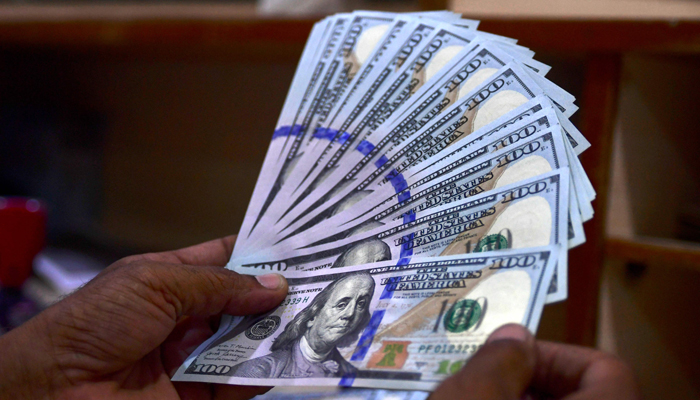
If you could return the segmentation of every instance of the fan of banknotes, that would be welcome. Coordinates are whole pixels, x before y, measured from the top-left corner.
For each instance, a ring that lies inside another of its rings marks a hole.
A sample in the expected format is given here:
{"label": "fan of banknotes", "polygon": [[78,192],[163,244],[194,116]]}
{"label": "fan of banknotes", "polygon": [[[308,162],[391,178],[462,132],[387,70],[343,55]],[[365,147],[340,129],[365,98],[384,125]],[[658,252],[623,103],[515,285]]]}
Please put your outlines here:
{"label": "fan of banknotes", "polygon": [[476,30],[478,23],[446,11],[402,14],[359,11],[327,17],[314,25],[289,90],[228,267],[244,274],[280,273],[287,277],[290,293],[279,307],[263,315],[224,318],[218,332],[191,355],[173,378],[177,380],[272,386],[334,386],[431,391],[445,378],[459,369],[497,327],[515,321],[535,332],[545,304],[567,298],[567,250],[586,241],[581,224],[593,217],[594,191],[577,157],[591,145],[568,119],[577,109],[574,97],[545,78],[549,67],[533,59],[534,53],[511,39]]}

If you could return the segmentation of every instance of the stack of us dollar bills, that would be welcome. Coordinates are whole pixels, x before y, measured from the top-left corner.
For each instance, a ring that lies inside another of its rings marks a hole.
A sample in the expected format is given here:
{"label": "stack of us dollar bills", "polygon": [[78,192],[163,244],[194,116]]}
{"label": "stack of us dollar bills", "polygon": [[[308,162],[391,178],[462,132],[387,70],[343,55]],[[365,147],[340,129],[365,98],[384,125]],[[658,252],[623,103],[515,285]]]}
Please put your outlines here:
{"label": "stack of us dollar bills", "polygon": [[574,97],[544,77],[550,68],[532,58],[534,53],[514,40],[476,30],[478,23],[446,11],[404,14],[358,11],[328,17],[314,25],[300,60],[272,138],[228,268],[243,274],[281,273],[289,280],[289,294],[279,307],[263,315],[223,318],[219,331],[195,351],[175,375],[174,380],[272,386],[336,386],[430,391],[462,366],[496,328],[506,323],[521,323],[535,333],[545,304],[567,298],[567,250],[585,242],[582,223],[592,218],[595,192],[577,157],[591,145],[568,119],[577,110]]}

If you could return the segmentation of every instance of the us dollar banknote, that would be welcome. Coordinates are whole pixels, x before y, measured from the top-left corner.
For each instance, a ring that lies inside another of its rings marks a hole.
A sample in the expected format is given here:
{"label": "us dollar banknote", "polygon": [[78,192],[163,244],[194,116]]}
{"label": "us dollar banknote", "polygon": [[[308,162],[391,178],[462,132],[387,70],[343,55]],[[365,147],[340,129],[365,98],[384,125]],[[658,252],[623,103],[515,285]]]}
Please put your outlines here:
{"label": "us dollar banknote", "polygon": [[279,386],[264,394],[257,396],[255,400],[426,400],[429,396],[431,392],[425,391],[392,390],[382,389],[358,388],[351,387],[295,386]]}
{"label": "us dollar banknote", "polygon": [[[485,132],[472,139],[464,140],[457,150],[452,151],[450,155],[441,158],[435,157],[408,170],[404,175],[406,179],[406,187],[401,191],[387,185],[374,187],[370,194],[362,199],[350,208],[322,221],[303,237],[308,238],[318,237],[311,233],[324,229],[327,235],[338,227],[355,221],[359,216],[363,216],[371,210],[377,211],[388,203],[393,206],[414,199],[413,194],[426,191],[417,188],[435,179],[439,180],[456,171],[467,173],[474,170],[474,166],[470,165],[480,159],[509,146],[522,145],[524,141],[542,131],[559,126],[554,112],[550,109],[543,109],[543,105],[538,103],[500,122]],[[474,190],[472,194],[477,194],[483,192],[483,188]],[[295,232],[281,239],[282,242],[295,234]],[[557,154],[556,158],[561,160],[561,154]]]}
{"label": "us dollar banknote", "polygon": [[409,128],[384,137],[376,145],[367,141],[360,144],[367,155],[358,162],[339,182],[327,181],[312,195],[297,206],[297,212],[290,213],[277,224],[279,232],[276,237],[284,237],[290,233],[302,231],[339,212],[352,206],[369,193],[375,185],[390,184],[398,190],[405,187],[404,171],[425,159],[426,147],[434,154],[458,145],[460,141],[531,99],[544,94],[539,87],[517,63],[513,62],[503,67],[482,85],[473,90],[459,101],[443,111],[438,107],[433,110],[435,115],[426,115],[423,128],[413,131]]}
{"label": "us dollar banknote", "polygon": [[273,134],[254,190],[240,230],[240,234],[234,251],[246,248],[246,244],[259,219],[269,205],[268,199],[283,166],[285,148],[294,137],[300,132],[302,113],[317,90],[322,74],[326,66],[351,18],[350,14],[340,14],[325,19],[315,24],[303,52]]}
{"label": "us dollar banknote", "polygon": [[[337,268],[386,260],[407,260],[415,256],[432,256],[485,251],[501,249],[534,247],[551,244],[565,245],[568,239],[569,179],[568,167],[557,170],[472,197],[414,214],[406,214],[403,220],[390,221],[378,228],[327,244],[303,247],[292,251],[270,248],[265,254],[229,260],[228,268],[247,274],[259,274],[273,272],[307,271],[311,273],[328,268]],[[566,298],[567,288],[567,252],[562,250],[550,291],[550,301]]]}
{"label": "us dollar banknote", "polygon": [[[441,165],[408,178],[407,188],[397,194],[386,186],[377,190],[350,209],[327,220],[309,230],[306,235],[296,236],[278,244],[291,250],[309,245],[318,245],[343,239],[383,225],[388,221],[403,219],[405,215],[417,213],[487,192],[491,190],[543,174],[569,165],[560,129],[556,126],[528,137],[509,135],[509,139],[515,137],[520,141],[507,140],[502,148],[486,157],[476,158],[470,162]],[[491,145],[495,147],[505,142],[502,138]]]}
{"label": "us dollar banknote", "polygon": [[[297,151],[293,154],[302,153],[302,157],[293,164],[294,174],[286,174],[279,195],[267,209],[260,224],[267,226],[271,223],[275,223],[277,219],[290,205],[289,199],[292,194],[303,191],[316,177],[317,167],[329,152],[327,141],[331,145],[337,141],[349,146],[352,142],[354,136],[341,133],[346,131],[343,126],[337,128],[332,125],[336,121],[342,121],[342,125],[348,124],[352,121],[338,115],[347,109],[353,110],[344,117],[350,118],[362,109],[370,98],[379,90],[384,87],[383,83],[391,79],[406,62],[411,63],[418,55],[418,50],[426,46],[425,42],[436,43],[436,37],[440,37],[446,46],[452,42],[467,44],[477,36],[473,31],[432,20],[421,19],[414,21],[397,21],[390,32],[370,57],[370,61],[363,64],[357,79],[352,79],[352,86],[341,101],[331,98],[325,98],[315,110],[309,110],[318,117],[311,123],[316,125],[309,138],[315,142]],[[322,127],[328,117],[330,126]],[[340,76],[344,81],[348,80],[344,74]],[[364,81],[369,83],[363,86]]]}
{"label": "us dollar banknote", "polygon": [[431,390],[444,379],[458,370],[483,344],[491,332],[506,323],[519,323],[536,332],[548,287],[560,249],[556,246],[420,259],[399,263],[391,261],[327,271],[321,274],[288,274],[289,294],[278,308],[262,315],[232,318],[211,338],[196,350],[174,376],[173,380],[269,386],[311,386],[315,385],[415,390]]}
{"label": "us dollar banknote", "polygon": [[320,27],[312,33],[314,40],[307,43],[304,53],[272,138],[265,161],[241,229],[241,241],[236,246],[235,252],[246,247],[247,239],[258,224],[301,155],[309,129],[319,117],[324,104],[337,98],[345,89],[361,65],[372,52],[377,44],[385,36],[394,37],[390,34],[384,35],[393,23],[395,29],[400,29],[407,24],[406,18],[395,18],[397,14],[371,11],[358,11],[351,14],[341,14],[328,18],[324,29]]}
{"label": "us dollar banknote", "polygon": [[[428,110],[439,103],[442,107],[446,107],[487,78],[489,71],[495,71],[514,58],[498,46],[515,47],[509,43],[483,42],[477,33],[457,29],[449,25],[438,26],[426,39],[422,51],[412,51],[422,43],[418,40],[425,35],[425,28],[422,23],[409,39],[393,62],[383,71],[358,90],[363,96],[345,108],[339,108],[327,127],[321,131],[330,140],[323,152],[307,159],[311,164],[301,168],[299,178],[283,189],[286,194],[280,196],[275,204],[270,207],[273,211],[266,221],[269,225],[276,223],[281,211],[283,216],[318,188],[321,183],[345,163],[350,162],[344,156],[354,148],[359,140],[363,140],[392,115],[393,111],[406,102],[416,91],[422,109]],[[548,69],[545,65],[524,57],[523,62],[529,64],[543,72]],[[399,61],[406,66],[394,72]],[[427,101],[423,98],[428,91],[431,96]],[[426,83],[430,81],[425,90],[420,90]]]}

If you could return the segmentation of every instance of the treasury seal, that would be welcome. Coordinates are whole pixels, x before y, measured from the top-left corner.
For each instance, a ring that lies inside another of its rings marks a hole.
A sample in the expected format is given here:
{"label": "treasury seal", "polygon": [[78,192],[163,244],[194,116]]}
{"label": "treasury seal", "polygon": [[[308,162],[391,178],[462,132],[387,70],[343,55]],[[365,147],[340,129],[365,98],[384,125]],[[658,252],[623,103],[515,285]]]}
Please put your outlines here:
{"label": "treasury seal", "polygon": [[503,235],[499,234],[493,234],[484,237],[479,241],[475,247],[474,252],[482,252],[491,251],[509,248],[509,241],[507,237]]}
{"label": "treasury seal", "polygon": [[252,340],[262,340],[272,335],[277,329],[280,325],[281,321],[280,317],[272,315],[265,318],[257,322],[245,331],[245,336]]}

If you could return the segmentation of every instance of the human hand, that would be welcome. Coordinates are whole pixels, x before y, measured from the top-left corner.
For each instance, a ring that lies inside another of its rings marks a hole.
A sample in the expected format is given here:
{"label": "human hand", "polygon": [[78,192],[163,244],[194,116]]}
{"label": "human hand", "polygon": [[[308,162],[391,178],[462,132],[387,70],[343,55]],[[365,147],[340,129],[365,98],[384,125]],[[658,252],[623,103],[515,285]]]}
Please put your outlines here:
{"label": "human hand", "polygon": [[258,279],[220,268],[226,264],[231,254],[236,237],[232,236],[176,251],[128,257],[113,264],[82,288],[16,329],[0,337],[0,399],[18,398],[113,399],[130,398],[147,399],[184,399],[249,398],[263,392],[268,388],[171,382],[170,377],[192,351],[213,333],[211,325],[221,314],[246,315],[265,312],[279,304],[287,294],[287,282],[280,275],[270,274]]}
{"label": "human hand", "polygon": [[500,328],[491,335],[484,346],[471,358],[464,368],[443,382],[431,396],[431,400],[449,399],[510,400],[522,399],[611,400],[638,400],[640,396],[632,373],[629,367],[614,356],[590,348],[541,341],[537,341],[523,326],[511,324]]}

